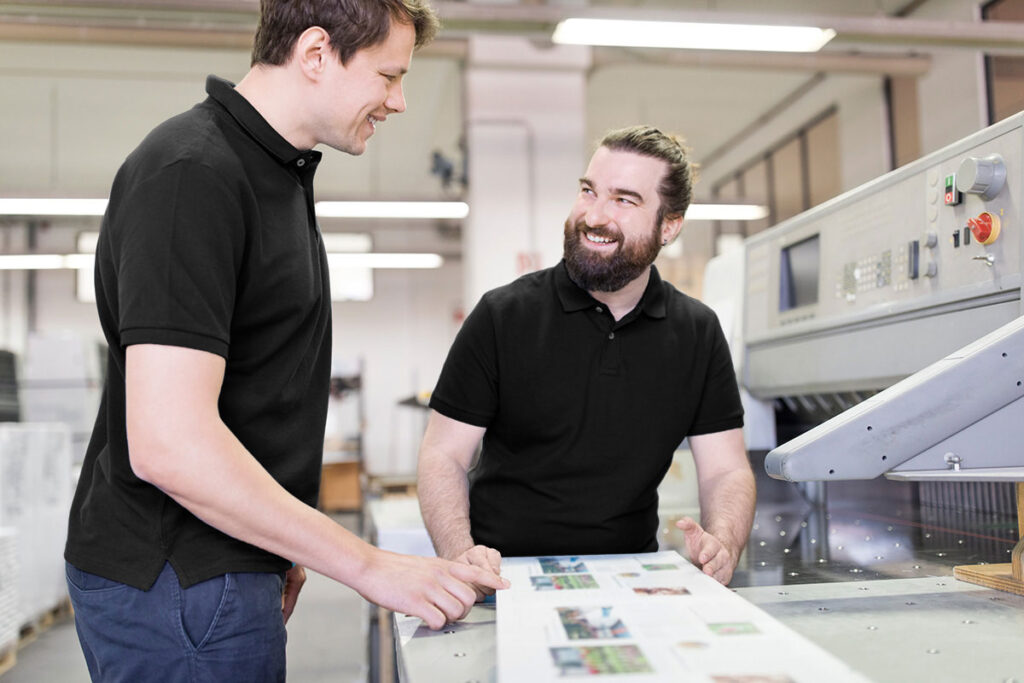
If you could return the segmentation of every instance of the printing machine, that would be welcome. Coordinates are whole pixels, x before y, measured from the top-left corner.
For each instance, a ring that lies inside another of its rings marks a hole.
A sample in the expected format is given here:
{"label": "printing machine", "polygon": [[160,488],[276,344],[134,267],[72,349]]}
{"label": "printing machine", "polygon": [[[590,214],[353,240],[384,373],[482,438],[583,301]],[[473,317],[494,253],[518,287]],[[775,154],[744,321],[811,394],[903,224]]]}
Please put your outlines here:
{"label": "printing machine", "polygon": [[[879,478],[934,482],[957,493],[952,500],[983,504],[995,489],[1024,481],[1024,320],[1021,299],[1024,193],[1024,112],[1003,121],[749,238],[745,246],[742,385],[756,398],[774,403],[796,428],[787,434],[796,437],[768,452],[764,465],[769,476],[798,483]],[[1005,564],[986,569],[980,579],[965,568],[956,568],[956,576],[1024,594],[1020,562],[1023,542],[1013,550],[1013,577]],[[824,483],[804,485],[813,498],[823,499]],[[1016,484],[1018,513],[1024,497],[1024,485]]]}

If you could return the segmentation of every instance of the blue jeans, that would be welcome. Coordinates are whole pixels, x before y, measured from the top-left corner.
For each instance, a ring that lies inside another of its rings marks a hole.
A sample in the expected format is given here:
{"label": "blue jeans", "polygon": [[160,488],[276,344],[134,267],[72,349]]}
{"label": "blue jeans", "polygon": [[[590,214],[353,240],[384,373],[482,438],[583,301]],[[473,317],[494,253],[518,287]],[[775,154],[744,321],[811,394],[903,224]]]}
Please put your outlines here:
{"label": "blue jeans", "polygon": [[92,680],[107,683],[185,682],[193,683],[238,682],[252,683],[285,681],[286,669],[285,653],[286,633],[281,610],[283,575],[274,573],[228,573],[182,590],[173,568],[167,563],[152,589],[144,591],[79,570],[71,564],[66,564],[67,583],[75,614],[76,629]]}

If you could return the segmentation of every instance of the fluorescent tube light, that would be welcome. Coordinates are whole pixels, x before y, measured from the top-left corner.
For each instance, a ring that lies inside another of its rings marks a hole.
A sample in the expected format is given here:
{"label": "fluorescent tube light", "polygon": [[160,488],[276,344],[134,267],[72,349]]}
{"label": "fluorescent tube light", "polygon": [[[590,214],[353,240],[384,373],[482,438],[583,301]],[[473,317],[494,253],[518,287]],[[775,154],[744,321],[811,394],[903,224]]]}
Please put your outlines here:
{"label": "fluorescent tube light", "polygon": [[0,215],[33,216],[103,216],[108,199],[44,198],[0,198]]}
{"label": "fluorescent tube light", "polygon": [[464,202],[414,201],[398,201],[394,202],[376,201],[322,201],[315,204],[316,214],[321,217],[368,218],[446,219],[460,219],[468,216],[469,206]]}
{"label": "fluorescent tube light", "polygon": [[834,30],[813,27],[675,22],[569,18],[558,24],[552,37],[553,42],[564,44],[721,50],[771,51],[779,52],[814,52],[819,50],[837,34]]}
{"label": "fluorescent tube light", "polygon": [[[468,216],[469,206],[464,202],[418,201],[393,202],[389,201],[322,201],[315,204],[316,214],[321,217],[431,219],[460,219]],[[19,216],[103,216],[108,199],[41,198],[0,198],[0,215]]]}
{"label": "fluorescent tube light", "polygon": [[329,233],[321,233],[322,240],[327,253],[366,253],[372,251],[372,239],[369,233]]}
{"label": "fluorescent tube light", "polygon": [[761,205],[739,204],[691,204],[685,215],[685,220],[689,221],[696,220],[727,220],[748,221],[759,220],[767,217],[769,212],[767,207]]}
{"label": "fluorescent tube light", "polygon": [[439,268],[444,262],[440,255],[432,253],[331,253],[327,255],[329,268],[420,269]]}
{"label": "fluorescent tube light", "polygon": [[[327,256],[329,268],[414,269],[428,269],[441,267],[443,259],[439,254],[431,253],[329,253]],[[94,254],[0,254],[0,270],[43,270],[70,269],[91,271],[94,266]]]}
{"label": "fluorescent tube light", "polygon": [[67,269],[86,266],[71,265],[77,262],[73,257],[84,256],[82,255],[38,254],[25,254],[11,255],[5,254],[0,256],[0,270],[44,270]]}

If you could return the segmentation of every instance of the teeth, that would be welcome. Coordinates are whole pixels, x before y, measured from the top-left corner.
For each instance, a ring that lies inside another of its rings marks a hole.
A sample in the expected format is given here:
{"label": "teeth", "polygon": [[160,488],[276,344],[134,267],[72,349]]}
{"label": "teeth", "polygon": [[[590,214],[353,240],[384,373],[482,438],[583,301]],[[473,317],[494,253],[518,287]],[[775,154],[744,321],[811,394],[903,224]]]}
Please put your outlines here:
{"label": "teeth", "polygon": [[376,120],[371,116],[368,116],[367,119],[373,128],[375,129],[377,124]]}
{"label": "teeth", "polygon": [[588,233],[584,233],[587,239],[592,242],[603,244],[611,243],[616,241],[610,238],[601,237]]}

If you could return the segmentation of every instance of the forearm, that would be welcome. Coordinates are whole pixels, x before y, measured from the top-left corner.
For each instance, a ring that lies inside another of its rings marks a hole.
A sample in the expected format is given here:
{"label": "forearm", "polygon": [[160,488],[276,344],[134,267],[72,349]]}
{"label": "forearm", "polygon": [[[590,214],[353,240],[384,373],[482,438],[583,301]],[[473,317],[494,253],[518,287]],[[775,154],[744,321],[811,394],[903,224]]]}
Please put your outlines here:
{"label": "forearm", "polygon": [[420,455],[417,489],[422,516],[438,557],[453,559],[474,545],[469,517],[468,483],[466,470],[456,461],[436,452],[429,452],[425,449]]}
{"label": "forearm", "polygon": [[720,474],[701,483],[699,491],[701,514],[701,525],[731,551],[734,557],[738,558],[749,537],[752,525],[756,500],[756,489],[753,475],[749,468],[737,468]]}
{"label": "forearm", "polygon": [[145,478],[203,521],[228,535],[256,546],[357,588],[364,568],[377,551],[325,515],[294,497],[275,481],[219,419],[212,419],[190,432],[188,439],[171,444],[135,443],[131,447],[150,449],[149,463],[160,462],[145,473]]}

